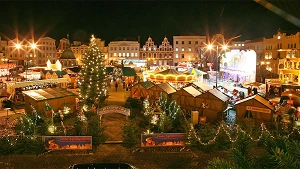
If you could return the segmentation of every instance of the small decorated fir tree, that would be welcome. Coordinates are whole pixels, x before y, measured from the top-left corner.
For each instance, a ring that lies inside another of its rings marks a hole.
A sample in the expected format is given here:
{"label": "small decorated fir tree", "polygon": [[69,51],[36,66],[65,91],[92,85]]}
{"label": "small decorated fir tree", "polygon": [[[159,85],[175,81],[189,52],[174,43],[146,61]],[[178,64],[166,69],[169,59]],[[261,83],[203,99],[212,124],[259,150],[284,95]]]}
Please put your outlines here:
{"label": "small decorated fir tree", "polygon": [[103,104],[105,100],[108,96],[107,89],[106,75],[105,64],[105,59],[104,55],[102,55],[100,51],[96,45],[95,39],[93,34],[90,40],[90,44],[88,50],[83,55],[82,60],[83,66],[80,72],[79,77],[79,98],[82,105],[80,105],[85,107],[85,111],[89,111],[93,105],[97,107],[102,107]]}

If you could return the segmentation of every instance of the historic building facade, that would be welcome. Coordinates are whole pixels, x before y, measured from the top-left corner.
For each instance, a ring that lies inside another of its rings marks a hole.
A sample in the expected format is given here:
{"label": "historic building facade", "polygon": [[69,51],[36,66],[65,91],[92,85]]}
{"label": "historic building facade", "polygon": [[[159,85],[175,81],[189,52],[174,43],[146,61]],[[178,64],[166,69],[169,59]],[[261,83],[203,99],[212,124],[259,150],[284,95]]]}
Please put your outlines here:
{"label": "historic building facade", "polygon": [[206,36],[173,36],[173,50],[174,48],[173,57],[173,62],[175,66],[182,64],[186,65],[192,62],[197,58],[199,54],[198,50],[204,45],[202,44],[207,42]]}
{"label": "historic building facade", "polygon": [[[78,65],[82,65],[81,59],[82,61],[82,56],[88,49],[88,43],[87,45],[85,44],[80,43],[82,42],[77,41],[73,41],[73,43],[71,47],[71,49],[75,56],[77,61]],[[107,47],[105,47],[105,41],[103,41],[99,38],[96,38],[96,44],[100,51],[105,57],[105,59],[107,59],[108,51],[107,52]]]}
{"label": "historic building facade", "polygon": [[120,62],[127,63],[131,62],[135,63],[139,62],[139,53],[140,45],[138,41],[113,41],[108,44],[108,54],[107,64],[122,63]]}
{"label": "historic building facade", "polygon": [[8,41],[8,44],[6,48],[7,56],[7,61],[17,64],[15,65],[32,66],[43,66],[46,64],[47,60],[49,60],[54,63],[57,59],[55,41],[56,40],[49,37],[44,37],[39,39],[35,42],[33,39],[26,40],[28,41],[22,40],[22,41],[16,38],[12,40]]}
{"label": "historic building facade", "polygon": [[167,38],[165,37],[161,45],[159,45],[158,49],[157,47],[154,43],[151,37],[149,37],[147,41],[140,51],[140,58],[141,60],[145,60],[148,66],[157,65],[155,66],[168,65],[173,65],[173,48],[170,44]]}

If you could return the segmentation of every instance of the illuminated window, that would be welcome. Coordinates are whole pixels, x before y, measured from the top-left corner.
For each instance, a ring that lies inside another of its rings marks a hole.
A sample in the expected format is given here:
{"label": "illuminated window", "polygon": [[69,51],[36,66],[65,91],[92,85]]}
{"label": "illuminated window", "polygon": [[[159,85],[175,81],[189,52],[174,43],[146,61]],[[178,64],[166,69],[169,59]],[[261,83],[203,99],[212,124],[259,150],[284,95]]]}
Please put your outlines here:
{"label": "illuminated window", "polygon": [[154,48],[154,51],[156,51],[156,48]]}
{"label": "illuminated window", "polygon": [[241,46],[241,44],[238,44],[238,46]]}
{"label": "illuminated window", "polygon": [[116,52],[115,54],[114,52],[114,56],[117,56]]}
{"label": "illuminated window", "polygon": [[184,47],[182,47],[182,51],[184,51]]}
{"label": "illuminated window", "polygon": [[178,51],[178,47],[177,48],[176,46],[175,51]]}
{"label": "illuminated window", "polygon": [[135,57],[139,56],[137,55],[139,54],[135,53]]}
{"label": "illuminated window", "polygon": [[244,46],[244,44],[241,45]]}
{"label": "illuminated window", "polygon": [[129,57],[129,53],[128,52],[126,56]]}
{"label": "illuminated window", "polygon": [[118,56],[121,57],[122,56],[120,52]]}
{"label": "illuminated window", "polygon": [[134,53],[131,53],[131,57],[134,57]]}
{"label": "illuminated window", "polygon": [[191,47],[190,48],[189,46],[188,51],[191,51]]}
{"label": "illuminated window", "polygon": [[277,39],[281,39],[281,36],[278,36]]}
{"label": "illuminated window", "polygon": [[123,57],[127,56],[125,54],[125,53],[123,53]]}
{"label": "illuminated window", "polygon": [[146,51],[146,48],[144,48],[144,51]]}
{"label": "illuminated window", "polygon": [[177,54],[174,56],[177,58],[179,58],[179,55]]}
{"label": "illuminated window", "polygon": [[149,48],[149,51],[151,51],[151,48]]}
{"label": "illuminated window", "polygon": [[237,46],[237,44],[234,44],[234,46]]}

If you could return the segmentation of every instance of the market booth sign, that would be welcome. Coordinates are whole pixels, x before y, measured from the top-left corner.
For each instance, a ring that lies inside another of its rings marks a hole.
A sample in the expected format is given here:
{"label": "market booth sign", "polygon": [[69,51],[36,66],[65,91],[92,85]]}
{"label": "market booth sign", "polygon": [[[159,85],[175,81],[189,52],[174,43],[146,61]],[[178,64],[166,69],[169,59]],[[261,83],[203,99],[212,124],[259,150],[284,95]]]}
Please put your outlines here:
{"label": "market booth sign", "polygon": [[77,150],[81,150],[92,149],[92,136],[44,136],[43,138],[45,145],[46,149],[51,150],[70,150],[68,149]]}
{"label": "market booth sign", "polygon": [[266,113],[271,113],[271,110],[269,109],[262,108],[258,107],[246,106],[246,110],[259,112]]}
{"label": "market booth sign", "polygon": [[185,133],[155,133],[153,134],[142,134],[141,137],[141,147],[152,147],[177,146],[184,146]]}

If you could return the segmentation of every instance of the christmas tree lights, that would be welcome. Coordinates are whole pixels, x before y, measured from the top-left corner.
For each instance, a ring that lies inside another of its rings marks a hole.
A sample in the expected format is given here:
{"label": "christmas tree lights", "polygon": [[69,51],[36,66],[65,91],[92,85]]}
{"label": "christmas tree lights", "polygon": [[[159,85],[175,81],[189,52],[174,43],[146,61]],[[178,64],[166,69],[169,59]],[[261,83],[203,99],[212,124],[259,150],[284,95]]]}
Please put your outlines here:
{"label": "christmas tree lights", "polygon": [[89,47],[85,54],[83,54],[82,60],[83,66],[79,75],[79,99],[82,105],[86,105],[87,107],[86,111],[87,110],[91,110],[91,109],[93,105],[97,107],[97,108],[102,107],[103,104],[106,98],[108,97],[107,90],[106,76],[105,59],[104,55],[102,55],[96,44],[94,35],[91,36]]}

